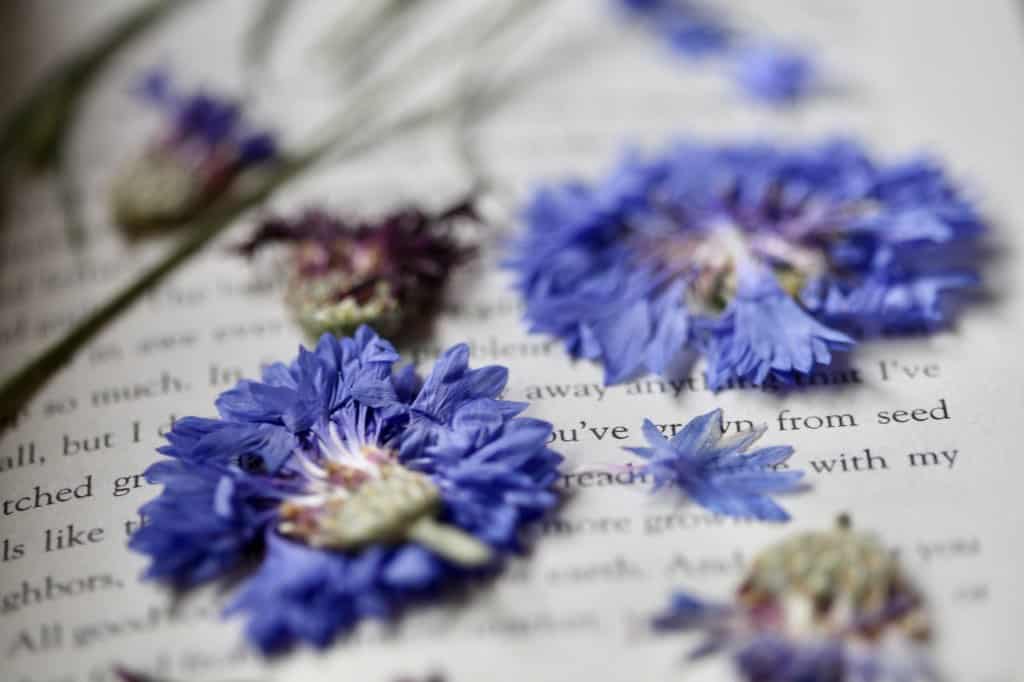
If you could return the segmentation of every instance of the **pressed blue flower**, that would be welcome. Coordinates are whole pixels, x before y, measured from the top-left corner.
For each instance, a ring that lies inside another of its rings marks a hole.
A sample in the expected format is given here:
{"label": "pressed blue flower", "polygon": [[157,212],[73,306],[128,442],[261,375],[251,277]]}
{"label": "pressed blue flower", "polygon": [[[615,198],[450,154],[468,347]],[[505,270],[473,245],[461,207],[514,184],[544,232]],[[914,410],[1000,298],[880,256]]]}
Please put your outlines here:
{"label": "pressed blue flower", "polygon": [[166,124],[160,135],[117,179],[113,188],[112,203],[115,218],[122,227],[134,233],[185,221],[228,190],[243,171],[275,160],[279,156],[275,137],[270,131],[251,127],[244,118],[237,102],[200,91],[190,94],[176,91],[166,71],[153,71],[143,76],[138,88],[139,96],[165,114]]}
{"label": "pressed blue flower", "polygon": [[217,399],[218,418],[187,417],[176,422],[160,452],[170,458],[150,466],[146,477],[165,486],[162,494],[141,509],[148,523],[133,535],[129,546],[152,559],[145,575],[183,589],[256,563],[227,611],[247,614],[247,637],[266,653],[303,641],[322,647],[366,618],[390,618],[409,602],[435,595],[451,581],[497,568],[503,555],[520,549],[520,531],[557,503],[551,489],[561,457],[545,446],[552,427],[548,422],[515,416],[527,406],[499,399],[509,374],[503,366],[468,368],[468,347],[459,344],[443,354],[425,380],[410,367],[395,371],[399,355],[391,344],[363,326],[350,339],[324,335],[313,351],[302,349],[290,365],[276,363],[264,369],[262,381],[243,381]]}
{"label": "pressed blue flower", "polygon": [[679,433],[668,440],[649,419],[643,423],[643,433],[650,446],[625,448],[648,461],[638,471],[652,476],[655,491],[665,487],[677,488],[699,505],[719,514],[773,521],[789,520],[789,514],[773,501],[769,495],[800,490],[803,471],[776,471],[794,451],[790,446],[776,446],[747,451],[767,430],[763,427],[723,438],[722,411],[717,409],[691,420]]}
{"label": "pressed blue flower", "polygon": [[674,595],[667,610],[654,618],[653,627],[660,631],[702,631],[706,638],[689,655],[694,659],[721,652],[731,654],[738,677],[748,682],[914,682],[938,679],[925,651],[931,632],[922,598],[892,553],[872,535],[853,532],[844,516],[834,532],[802,532],[759,553],[730,603],[711,603],[683,591]]}
{"label": "pressed blue flower", "polygon": [[683,140],[649,159],[632,150],[606,177],[591,184],[575,181],[538,187],[524,210],[525,234],[515,242],[506,265],[516,273],[532,331],[561,337],[571,355],[602,363],[607,384],[619,383],[649,371],[672,377],[699,355],[706,356],[708,384],[715,389],[738,385],[788,384],[827,365],[853,346],[857,336],[937,330],[951,323],[957,304],[977,282],[977,248],[987,224],[938,163],[920,158],[894,164],[877,163],[855,140],[841,139],[799,147],[758,144],[708,144]]}
{"label": "pressed blue flower", "polygon": [[747,47],[737,51],[734,63],[736,81],[746,94],[753,98],[772,104],[791,104],[804,97],[814,87],[816,75],[814,65],[808,54],[775,45],[759,45]]}

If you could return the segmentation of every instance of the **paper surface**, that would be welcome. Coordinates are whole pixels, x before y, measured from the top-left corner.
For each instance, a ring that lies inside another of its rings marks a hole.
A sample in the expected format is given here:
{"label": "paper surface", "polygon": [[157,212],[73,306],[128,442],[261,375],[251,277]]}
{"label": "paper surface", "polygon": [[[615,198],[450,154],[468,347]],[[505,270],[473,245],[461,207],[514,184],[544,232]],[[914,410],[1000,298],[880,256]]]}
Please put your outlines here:
{"label": "paper surface", "polygon": [[[261,363],[291,358],[302,338],[280,302],[281,285],[270,258],[251,266],[225,251],[255,223],[253,215],[113,325],[46,389],[0,444],[0,678],[22,682],[102,682],[115,662],[175,679],[378,680],[437,672],[459,680],[725,680],[727,661],[687,664],[695,636],[654,636],[645,625],[677,587],[725,599],[753,552],[795,530],[827,528],[841,511],[894,546],[928,597],[936,627],[935,656],[950,681],[1007,682],[1024,679],[1017,618],[1024,608],[1018,565],[1024,555],[1020,482],[1024,476],[1018,437],[1024,404],[1024,368],[1016,350],[1024,325],[1020,259],[1024,205],[1019,164],[1024,155],[1024,20],[1014,2],[779,2],[727,6],[756,29],[812,47],[843,91],[784,113],[744,106],[719,72],[679,63],[648,35],[622,29],[599,2],[555,2],[541,37],[549,46],[564,38],[578,51],[484,121],[476,135],[488,172],[501,183],[503,202],[521,201],[531,183],[602,172],[627,141],[654,148],[674,137],[811,140],[834,133],[860,136],[884,159],[928,150],[971,187],[994,226],[992,258],[983,266],[990,299],[968,308],[956,330],[929,337],[864,343],[834,385],[784,396],[761,390],[706,391],[696,370],[693,383],[602,386],[598,367],[571,362],[555,340],[527,334],[496,243],[455,281],[450,302],[420,360],[460,340],[472,345],[474,364],[504,363],[512,372],[507,398],[532,402],[527,414],[553,421],[564,464],[565,505],[539,532],[532,553],[460,602],[410,611],[395,629],[370,625],[322,654],[302,651],[267,662],[243,646],[239,622],[216,616],[228,594],[209,588],[175,603],[166,592],[137,580],[145,561],[123,548],[140,504],[159,492],[141,477],[172,418],[213,414],[213,399],[240,376],[256,376]],[[180,80],[230,90],[241,83],[239,48],[249,2],[200,2],[134,48],[107,74],[76,129],[73,148],[91,225],[89,246],[78,256],[67,250],[53,193],[42,185],[21,190],[11,206],[17,218],[0,243],[0,357],[5,374],[159,254],[168,242],[125,245],[108,224],[103,196],[113,174],[158,124],[126,94],[140,68],[169,63]],[[788,526],[720,519],[691,504],[649,495],[639,481],[597,474],[632,460],[620,447],[641,444],[640,423],[678,424],[718,406],[732,425],[767,422],[766,444],[793,444],[792,466],[807,469],[812,491],[781,500],[794,516]],[[316,203],[351,211],[392,206],[409,198],[436,206],[465,190],[468,176],[451,149],[452,126],[441,125],[368,156],[324,169],[278,196],[269,207],[278,212]],[[6,50],[19,55],[29,76],[82,41],[127,3],[48,3],[33,6],[44,44],[10,26]],[[288,73],[306,54],[293,27],[256,109],[299,134],[322,85]],[[294,20],[311,31],[332,15],[332,2],[306,3]],[[919,421],[894,422],[893,412],[917,410]]]}

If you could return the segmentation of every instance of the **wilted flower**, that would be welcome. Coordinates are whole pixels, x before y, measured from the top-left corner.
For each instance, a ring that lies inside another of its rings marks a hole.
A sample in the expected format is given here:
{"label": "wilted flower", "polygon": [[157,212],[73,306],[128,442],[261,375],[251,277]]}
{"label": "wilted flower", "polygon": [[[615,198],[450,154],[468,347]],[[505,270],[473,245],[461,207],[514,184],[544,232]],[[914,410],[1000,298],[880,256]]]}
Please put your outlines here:
{"label": "wilted flower", "polygon": [[650,446],[645,448],[631,447],[626,449],[646,459],[648,463],[636,471],[653,476],[655,490],[666,487],[680,490],[696,503],[719,514],[775,521],[789,520],[789,514],[771,499],[770,495],[800,490],[803,471],[776,471],[775,467],[785,462],[794,450],[788,446],[773,446],[746,452],[767,430],[764,426],[723,439],[722,411],[717,409],[691,420],[679,433],[667,439],[649,419],[644,421],[643,432]]}
{"label": "wilted flower", "polygon": [[817,84],[817,70],[809,55],[791,48],[761,43],[759,39],[746,35],[731,24],[723,9],[699,0],[618,0],[618,4],[627,10],[628,14],[644,23],[676,52],[690,59],[717,57],[731,66],[731,75],[744,94],[756,101],[770,105],[791,104],[812,92]]}
{"label": "wilted flower", "polygon": [[709,603],[685,593],[675,594],[667,611],[655,619],[654,626],[660,630],[702,630],[708,638],[691,653],[691,659],[722,651],[730,652],[740,677],[749,682],[908,682],[937,679],[924,650],[931,631],[921,596],[903,572],[896,558],[871,535],[853,532],[844,516],[835,531],[802,533],[765,550],[754,561],[731,604]]}
{"label": "wilted flower", "polygon": [[651,160],[630,153],[606,178],[593,185],[573,181],[539,188],[525,210],[526,233],[517,243],[508,265],[516,272],[532,330],[562,337],[572,355],[602,362],[607,383],[619,383],[645,371],[672,375],[691,351],[706,355],[708,385],[719,389],[742,381],[759,386],[768,379],[785,383],[832,362],[833,352],[849,350],[854,342],[850,335],[932,330],[949,322],[952,296],[977,282],[972,261],[985,224],[938,164],[923,158],[892,164],[876,164],[855,140],[838,140],[791,149],[765,144],[709,144],[681,141]]}
{"label": "wilted flower", "polygon": [[118,176],[111,193],[115,220],[129,232],[136,233],[157,227],[177,224],[187,220],[230,189],[243,171],[273,161],[278,153],[272,133],[248,126],[237,103],[203,92],[185,94],[174,91],[167,74],[158,71],[145,76],[140,88],[141,97],[166,113],[166,129],[145,151]]}
{"label": "wilted flower", "polygon": [[467,259],[473,250],[460,244],[452,232],[460,219],[477,220],[472,199],[465,199],[435,214],[416,207],[404,208],[374,220],[350,220],[318,210],[307,211],[293,220],[275,218],[265,221],[240,249],[250,255],[262,246],[277,242],[290,243],[293,248],[288,300],[298,322],[308,334],[315,338],[325,332],[341,335],[350,334],[361,324],[368,324],[392,334],[437,307],[453,268]]}
{"label": "wilted flower", "polygon": [[323,647],[365,618],[390,616],[410,601],[434,595],[451,580],[497,566],[502,555],[519,549],[519,529],[555,505],[556,495],[551,491],[560,457],[545,446],[552,426],[540,420],[514,417],[527,406],[498,399],[507,381],[507,370],[499,365],[469,370],[467,346],[457,345],[442,355],[424,381],[409,366],[394,372],[398,355],[392,345],[363,326],[351,339],[324,335],[313,352],[302,349],[293,364],[273,364],[264,370],[262,382],[243,381],[216,400],[220,418],[187,417],[176,422],[161,452],[171,458],[148,468],[148,480],[165,485],[161,495],[141,508],[148,523],[133,535],[129,546],[153,559],[146,575],[183,588],[221,577],[257,558],[260,566],[244,582],[228,612],[248,612],[247,637],[268,653],[301,640]]}

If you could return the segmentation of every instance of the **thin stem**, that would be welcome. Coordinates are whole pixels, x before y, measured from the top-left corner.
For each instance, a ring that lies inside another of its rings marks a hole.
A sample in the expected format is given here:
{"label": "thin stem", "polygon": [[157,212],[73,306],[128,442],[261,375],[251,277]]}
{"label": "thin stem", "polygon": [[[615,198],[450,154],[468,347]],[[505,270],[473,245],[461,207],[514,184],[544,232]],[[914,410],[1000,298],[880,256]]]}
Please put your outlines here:
{"label": "thin stem", "polygon": [[[601,36],[594,34],[578,35],[569,40],[562,40],[554,47],[539,51],[522,38],[516,44],[517,32],[508,32],[501,35],[501,40],[488,44],[488,52],[482,52],[465,71],[461,80],[458,106],[454,117],[455,153],[471,179],[472,185],[478,194],[486,193],[491,201],[496,203],[500,210],[489,212],[487,223],[498,232],[510,226],[509,217],[514,213],[512,188],[499,180],[493,172],[489,170],[479,149],[479,128],[484,119],[522,88],[536,85],[539,81],[553,76],[567,67],[584,61],[590,51],[600,48]],[[510,61],[510,54],[526,46],[531,61],[518,67],[516,72],[494,79],[499,66]],[[520,26],[519,35],[532,29],[531,25]]]}
{"label": "thin stem", "polygon": [[231,224],[231,219],[270,194],[273,188],[283,183],[286,178],[282,177],[233,206],[198,223],[189,234],[158,263],[149,269],[111,299],[76,324],[69,332],[4,382],[0,390],[0,425],[6,424],[49,380],[54,374],[71,360],[77,352],[107,325],[145,293],[190,258]]}
{"label": "thin stem", "polygon": [[247,100],[253,100],[257,87],[257,82],[266,70],[270,55],[280,35],[281,28],[294,4],[293,0],[264,0],[257,10],[244,38],[243,48],[245,69],[245,96]]}
{"label": "thin stem", "polygon": [[542,4],[542,0],[515,0],[498,10],[487,8],[476,12],[460,25],[436,38],[420,49],[407,56],[387,75],[354,89],[348,96],[349,101],[356,102],[356,106],[344,109],[329,121],[325,127],[329,132],[339,126],[347,128],[375,119],[381,109],[380,105],[390,95],[407,91],[422,79],[424,71],[454,54],[488,39],[498,31],[509,29]]}
{"label": "thin stem", "polygon": [[372,71],[374,58],[384,50],[380,48],[396,41],[396,36],[400,35],[415,18],[415,13],[424,0],[380,0],[376,3],[370,2],[357,3],[357,10],[350,10],[344,13],[318,45],[318,49],[327,54],[332,61],[340,82],[347,84],[357,83],[362,80]]}

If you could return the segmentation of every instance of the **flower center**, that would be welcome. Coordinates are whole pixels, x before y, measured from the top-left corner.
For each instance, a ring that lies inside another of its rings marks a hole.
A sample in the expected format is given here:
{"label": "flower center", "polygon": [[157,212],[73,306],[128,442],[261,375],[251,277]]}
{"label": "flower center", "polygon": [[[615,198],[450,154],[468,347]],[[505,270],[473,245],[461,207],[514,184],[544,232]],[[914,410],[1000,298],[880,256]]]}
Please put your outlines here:
{"label": "flower center", "polygon": [[641,257],[657,264],[658,268],[673,278],[682,278],[688,282],[688,303],[694,309],[709,312],[719,312],[725,309],[736,293],[739,271],[761,265],[773,273],[781,288],[796,297],[809,280],[825,273],[828,267],[828,260],[823,248],[817,245],[807,245],[771,229],[748,229],[725,217],[716,220],[700,231],[681,231],[637,236],[634,245]]}
{"label": "flower center", "polygon": [[337,447],[329,448],[321,461],[316,461],[301,453],[297,453],[306,481],[305,491],[280,504],[278,530],[281,534],[314,547],[343,551],[357,551],[372,545],[393,545],[413,540],[455,563],[470,566],[484,564],[491,559],[491,549],[466,532],[435,520],[442,507],[441,492],[430,477],[402,466],[395,451],[366,442],[353,449],[345,448],[336,437],[332,439]]}
{"label": "flower center", "polygon": [[429,477],[407,469],[396,463],[386,461],[376,467],[375,472],[329,461],[325,467],[326,489],[312,503],[292,500],[283,502],[280,509],[281,523],[278,529],[285,535],[302,540],[313,546],[344,550],[358,549],[379,542],[393,543],[406,537],[408,529],[420,519],[434,515],[440,507],[440,494]]}
{"label": "flower center", "polygon": [[871,537],[840,529],[829,533],[806,533],[768,549],[757,558],[747,579],[741,588],[740,595],[757,627],[769,629],[782,628],[794,635],[811,635],[818,633],[874,637],[889,625],[904,625],[914,631],[923,620],[918,597],[901,577],[898,564],[886,549]]}

